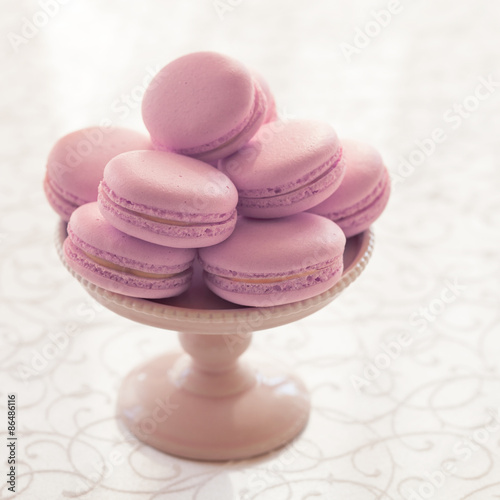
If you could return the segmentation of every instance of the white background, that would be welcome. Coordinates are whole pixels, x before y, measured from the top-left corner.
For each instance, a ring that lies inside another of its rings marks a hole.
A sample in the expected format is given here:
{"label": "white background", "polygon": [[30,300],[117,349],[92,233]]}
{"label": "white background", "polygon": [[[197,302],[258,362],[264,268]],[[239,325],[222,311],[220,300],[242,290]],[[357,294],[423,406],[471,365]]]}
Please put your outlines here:
{"label": "white background", "polygon": [[[16,391],[19,399],[18,498],[25,500],[73,498],[126,500],[139,499],[410,499],[486,500],[500,495],[500,432],[493,420],[500,409],[499,249],[500,239],[500,86],[487,89],[481,81],[500,82],[500,9],[494,0],[403,0],[383,28],[375,14],[395,3],[381,0],[325,1],[258,0],[220,1],[218,12],[212,1],[163,1],[73,0],[45,2],[49,17],[37,1],[3,0],[0,27],[0,145],[0,256],[0,439],[5,443],[5,394]],[[196,50],[216,50],[238,58],[266,76],[283,115],[328,120],[342,136],[368,141],[380,150],[394,179],[394,194],[384,215],[376,224],[376,253],[362,277],[327,309],[297,323],[255,335],[252,351],[294,368],[311,390],[313,408],[309,427],[291,447],[254,460],[223,464],[195,463],[167,456],[124,439],[114,419],[116,391],[124,375],[141,361],[177,345],[175,334],[137,325],[98,307],[58,262],[52,240],[57,218],[46,203],[41,186],[48,152],[57,138],[75,129],[109,120],[116,125],[142,128],[138,103],[147,76],[178,56]],[[410,340],[387,364],[383,352],[405,332]],[[54,348],[53,336],[67,339],[62,348]],[[0,498],[12,497],[1,480]],[[351,382],[370,379],[359,392]],[[119,464],[109,467],[110,457],[119,457]],[[467,106],[461,117],[454,105]],[[440,144],[431,143],[433,133],[440,137]]]}

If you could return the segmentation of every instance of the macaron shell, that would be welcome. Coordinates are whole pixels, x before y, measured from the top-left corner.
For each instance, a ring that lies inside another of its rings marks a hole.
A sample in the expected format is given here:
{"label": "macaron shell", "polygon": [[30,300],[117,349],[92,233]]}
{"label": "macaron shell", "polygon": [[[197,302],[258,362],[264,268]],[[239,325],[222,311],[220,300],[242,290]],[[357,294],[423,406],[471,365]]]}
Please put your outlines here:
{"label": "macaron shell", "polygon": [[389,200],[391,188],[389,175],[387,170],[381,182],[381,189],[377,197],[368,205],[351,215],[342,218],[338,218],[334,220],[342,229],[347,237],[350,237],[360,233],[370,227],[372,223],[378,219],[386,207]]}
{"label": "macaron shell", "polygon": [[99,127],[90,127],[69,134],[59,139],[50,152],[47,162],[47,177],[51,190],[67,202],[78,206],[93,201],[97,201],[98,186],[102,178],[105,166],[113,157],[123,152],[138,149],[152,149],[151,140],[144,135],[135,131],[123,128],[103,129]]}
{"label": "macaron shell", "polygon": [[326,123],[304,120],[292,120],[287,122],[273,122],[262,126],[257,134],[246,146],[236,153],[220,161],[218,165],[219,169],[230,177],[241,195],[248,197],[271,196],[288,192],[299,187],[321,173],[326,167],[320,168],[341,151],[340,142],[334,129]]}
{"label": "macaron shell", "polygon": [[327,199],[309,210],[309,212],[325,216],[336,222],[344,231],[348,237],[367,229],[381,214],[387,205],[390,193],[390,181],[388,172],[378,151],[370,145],[350,139],[342,141],[343,146],[346,169],[343,181],[336,191]]}
{"label": "macaron shell", "polygon": [[188,270],[176,277],[160,279],[143,278],[105,267],[88,258],[82,250],[75,246],[68,237],[64,243],[63,248],[64,256],[69,267],[81,276],[90,282],[107,290],[124,295],[134,297],[154,299],[170,297],[180,294],[189,288],[192,271]]}
{"label": "macaron shell", "polygon": [[126,209],[156,217],[194,223],[218,223],[227,219],[234,212],[238,199],[237,190],[229,178],[210,165],[195,159],[173,153],[157,151],[135,151],[119,155],[111,160],[105,168],[102,189],[113,202]]}
{"label": "macaron shell", "polygon": [[312,211],[313,213],[324,214],[341,213],[349,209],[363,200],[367,200],[367,204],[375,189],[382,179],[386,170],[381,156],[377,150],[370,145],[351,139],[344,139],[342,142],[344,159],[346,163],[346,171],[342,183],[331,197],[315,207]]}
{"label": "macaron shell", "polygon": [[260,220],[240,217],[232,235],[221,244],[205,248],[199,250],[199,257],[205,271],[221,276],[232,278],[262,278],[285,277],[307,271],[325,267],[343,254],[346,239],[340,228],[327,218],[307,213],[301,213],[285,218]]}
{"label": "macaron shell", "polygon": [[217,168],[229,176],[237,188],[240,198],[238,207],[239,213],[247,216],[269,218],[286,216],[306,210],[318,204],[330,196],[341,183],[344,173],[344,163],[342,159],[342,147],[334,129],[326,123],[304,120],[293,120],[286,122],[273,122],[262,126],[256,136],[245,146],[234,154],[220,161]]}
{"label": "macaron shell", "polygon": [[227,221],[216,223],[211,223],[182,226],[153,221],[132,213],[113,203],[106,197],[100,195],[98,200],[99,208],[104,217],[114,226],[125,233],[148,242],[175,248],[199,248],[218,244],[230,236],[234,229],[238,217],[235,210]]}
{"label": "macaron shell", "polygon": [[248,217],[263,218],[275,218],[288,216],[308,210],[326,199],[334,193],[342,181],[344,173],[344,162],[341,158],[338,164],[329,171],[310,183],[289,193],[278,196],[266,198],[246,198],[240,196],[237,208],[240,214]]}
{"label": "macaron shell", "polygon": [[262,285],[230,281],[223,278],[205,273],[206,284],[215,294],[228,301],[241,305],[259,307],[270,307],[304,300],[319,294],[329,289],[341,278],[343,270],[341,257],[336,267],[330,267],[315,275]]}
{"label": "macaron shell", "polygon": [[[152,137],[155,148],[190,155],[202,154],[214,149],[236,137],[255,117],[256,109],[256,94],[262,94],[261,101],[265,102],[265,97],[246,67],[232,58],[213,52],[197,52],[180,57],[167,65],[154,77],[145,94],[142,106],[142,111],[144,122]],[[261,115],[255,125],[257,131],[264,118],[265,110],[261,110]]]}
{"label": "macaron shell", "polygon": [[133,237],[122,232],[113,226],[104,218],[99,210],[97,202],[93,202],[80,207],[72,214],[68,227],[68,233],[72,242],[85,252],[118,265],[148,273],[165,274],[178,273],[187,269],[191,266],[196,254],[195,249],[188,249],[170,248],[158,245]]}
{"label": "macaron shell", "polygon": [[235,132],[231,132],[228,137],[223,139],[225,142],[211,150],[197,154],[192,152],[191,156],[214,165],[221,159],[234,153],[246,144],[257,132],[267,116],[267,101],[264,93],[256,81],[254,81],[255,89],[254,106],[250,117],[243,128],[237,131],[237,135],[234,135]]}
{"label": "macaron shell", "polygon": [[[168,297],[182,293],[189,285],[192,273],[191,266],[196,254],[195,250],[169,248],[142,241],[119,231],[105,220],[98,210],[97,203],[93,202],[77,208],[73,213],[68,224],[68,237],[64,244],[64,255],[69,267],[89,281],[108,290],[126,295],[147,298]],[[145,273],[149,275],[160,275],[160,277],[143,276]]]}
{"label": "macaron shell", "polygon": [[47,174],[44,179],[43,186],[44,191],[47,199],[50,205],[56,213],[60,216],[63,221],[69,221],[71,215],[78,206],[78,205],[72,203],[65,199],[61,196],[54,190]]}

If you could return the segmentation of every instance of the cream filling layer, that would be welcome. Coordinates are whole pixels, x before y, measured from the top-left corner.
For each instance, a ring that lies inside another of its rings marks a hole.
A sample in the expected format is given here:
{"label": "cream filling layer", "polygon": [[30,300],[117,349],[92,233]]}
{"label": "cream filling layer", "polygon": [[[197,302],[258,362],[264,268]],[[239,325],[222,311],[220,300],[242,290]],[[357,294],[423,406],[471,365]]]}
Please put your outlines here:
{"label": "cream filling layer", "polygon": [[284,191],[277,194],[266,196],[251,197],[242,195],[239,197],[246,200],[253,200],[268,199],[277,198],[283,196],[287,196],[302,190],[306,190],[332,173],[342,160],[342,156],[338,161],[334,161],[330,167],[325,171],[320,174],[316,177],[305,184],[297,187],[289,191]]}
{"label": "cream filling layer", "polygon": [[[206,222],[200,223],[188,223],[176,220],[166,219],[135,211],[124,207],[120,205],[120,209],[127,213],[144,219],[163,224],[177,226],[185,227],[206,226],[207,224]],[[104,196],[109,203],[116,205],[116,203],[112,200],[109,197],[102,189],[100,195]]]}
{"label": "cream filling layer", "polygon": [[47,179],[46,182],[50,189],[50,194],[54,197],[56,198],[62,203],[69,205],[75,209],[79,207],[81,205],[79,205],[75,202],[66,198],[55,188],[54,183]]}
{"label": "cream filling layer", "polygon": [[328,269],[333,266],[330,265],[325,267],[312,269],[308,271],[294,274],[282,277],[264,278],[233,278],[225,276],[219,275],[214,275],[220,278],[230,281],[254,284],[265,284],[276,283],[295,279],[310,276],[315,274],[321,271]]}
{"label": "cream filling layer", "polygon": [[[305,190],[321,180],[325,177],[329,175],[332,171],[334,167],[331,167],[331,168],[321,174],[317,177],[310,181],[304,185],[298,187],[290,191],[282,193],[275,195],[268,196],[256,198],[253,199],[260,199],[275,198],[281,196],[292,194],[296,192],[301,190]],[[252,198],[248,198],[246,199],[250,199]]]}
{"label": "cream filling layer", "polygon": [[102,266],[113,270],[140,277],[150,279],[166,279],[181,275],[186,272],[186,270],[179,273],[167,274],[163,274],[149,273],[119,265],[98,257],[90,254],[81,250],[89,259],[98,264]]}

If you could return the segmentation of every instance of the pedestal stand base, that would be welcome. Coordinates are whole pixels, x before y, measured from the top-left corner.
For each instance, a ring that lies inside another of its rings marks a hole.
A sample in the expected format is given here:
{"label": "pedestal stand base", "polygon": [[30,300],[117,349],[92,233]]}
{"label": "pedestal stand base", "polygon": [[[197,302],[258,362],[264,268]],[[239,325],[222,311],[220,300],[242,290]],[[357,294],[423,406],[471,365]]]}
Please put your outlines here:
{"label": "pedestal stand base", "polygon": [[[119,394],[118,409],[122,421],[140,440],[161,451],[186,458],[206,460],[226,460],[246,458],[267,452],[287,443],[300,433],[306,424],[310,409],[309,396],[302,382],[291,374],[285,373],[271,366],[261,366],[252,363],[251,368],[240,362],[237,367],[240,386],[238,392],[227,395],[201,395],[189,389],[193,371],[187,356],[182,354],[167,354],[146,363],[132,371],[124,380]],[[225,373],[207,373],[202,375],[207,385],[217,388],[224,386]],[[234,388],[235,372],[230,375]]]}

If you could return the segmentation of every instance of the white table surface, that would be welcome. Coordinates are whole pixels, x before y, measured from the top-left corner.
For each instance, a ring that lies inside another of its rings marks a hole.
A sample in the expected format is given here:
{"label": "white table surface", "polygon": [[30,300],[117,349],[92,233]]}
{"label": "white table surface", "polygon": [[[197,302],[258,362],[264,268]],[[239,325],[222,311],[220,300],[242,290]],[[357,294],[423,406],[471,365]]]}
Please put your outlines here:
{"label": "white table surface", "polygon": [[[223,0],[217,4],[226,10],[221,19],[212,0],[172,2],[100,0],[31,1],[3,0],[1,20],[0,137],[1,150],[0,215],[0,427],[1,498],[37,499],[200,500],[412,499],[486,500],[500,497],[500,321],[499,259],[500,231],[500,84],[500,8],[494,0],[401,0],[307,1]],[[133,323],[99,307],[58,262],[53,243],[57,217],[47,204],[41,187],[46,157],[54,141],[72,130],[109,120],[116,125],[142,128],[138,99],[144,79],[172,59],[190,51],[209,49],[227,53],[258,69],[269,80],[282,115],[327,120],[342,136],[366,140],[381,150],[394,179],[394,193],[384,216],[374,225],[377,238],[374,257],[362,277],[327,309],[294,324],[255,334],[250,351],[292,367],[304,379],[312,394],[312,415],[306,431],[290,446],[258,459],[220,464],[193,462],[165,455],[123,437],[115,418],[116,393],[123,376],[143,360],[177,346],[176,335]],[[6,482],[6,401],[10,392],[18,392],[18,495],[9,494]],[[386,27],[375,24],[376,12],[397,5]],[[361,43],[363,30],[371,32],[364,46],[346,58],[347,44]],[[418,140],[429,152],[419,154]],[[456,105],[467,106],[461,117]],[[392,359],[383,351],[393,348]]]}

